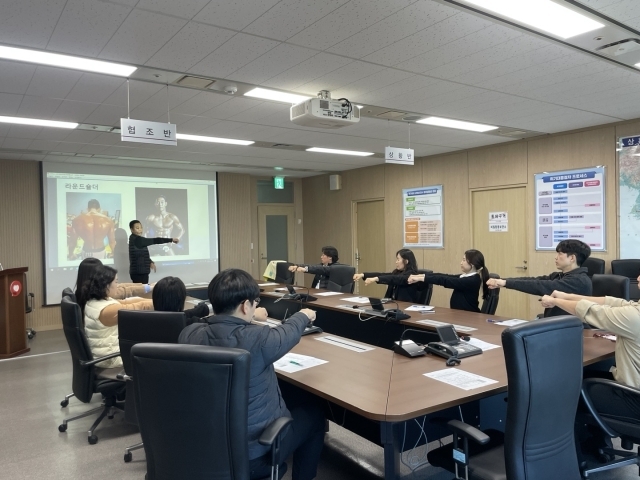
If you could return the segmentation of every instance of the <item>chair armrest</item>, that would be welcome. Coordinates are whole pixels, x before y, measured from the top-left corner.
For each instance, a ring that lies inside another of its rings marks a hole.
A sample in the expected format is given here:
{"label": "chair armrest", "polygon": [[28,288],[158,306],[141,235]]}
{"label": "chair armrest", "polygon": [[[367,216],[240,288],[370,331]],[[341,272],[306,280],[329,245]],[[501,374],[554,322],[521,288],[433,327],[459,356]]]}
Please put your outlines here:
{"label": "chair armrest", "polygon": [[583,382],[581,390],[581,395],[589,411],[603,431],[609,436],[613,438],[621,436],[620,434],[611,428],[602,418],[596,410],[588,393],[591,387],[596,386],[602,386],[612,391],[611,393],[616,390],[622,391],[636,396],[640,403],[640,390],[608,379],[592,378],[586,378]]}
{"label": "chair armrest", "polygon": [[490,437],[478,429],[472,426],[458,420],[450,420],[447,424],[454,432],[464,437],[469,438],[482,445],[489,443]]}
{"label": "chair armrest", "polygon": [[259,439],[259,444],[267,446],[271,446],[279,435],[282,433],[283,429],[289,425],[294,419],[287,417],[280,417],[274,421],[268,426],[265,429],[262,433]]}
{"label": "chair armrest", "polygon": [[80,365],[83,366],[92,366],[98,363],[108,359],[113,358],[120,356],[120,352],[115,352],[108,355],[101,357],[88,361],[80,361]]}
{"label": "chair armrest", "polygon": [[122,373],[120,373],[116,375],[116,377],[118,380],[129,381],[133,381],[133,377],[129,375]]}

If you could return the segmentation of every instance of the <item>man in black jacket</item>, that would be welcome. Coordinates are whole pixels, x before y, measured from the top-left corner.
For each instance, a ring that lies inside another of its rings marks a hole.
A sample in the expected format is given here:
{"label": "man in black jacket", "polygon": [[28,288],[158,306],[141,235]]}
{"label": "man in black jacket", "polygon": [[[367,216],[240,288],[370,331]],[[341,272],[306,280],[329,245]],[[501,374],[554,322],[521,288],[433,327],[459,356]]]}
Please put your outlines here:
{"label": "man in black jacket", "polygon": [[156,271],[156,267],[154,263],[150,258],[148,246],[156,244],[171,243],[178,243],[179,238],[146,238],[142,236],[143,230],[140,220],[132,220],[129,224],[131,232],[129,239],[129,271],[132,282],[145,284],[149,283],[149,275],[151,270]]}
{"label": "man in black jacket", "polygon": [[315,311],[305,308],[291,316],[281,325],[273,327],[251,323],[252,319],[266,321],[267,315],[265,308],[257,308],[260,298],[258,285],[251,275],[241,269],[227,269],[215,275],[208,288],[208,296],[215,314],[206,319],[207,323],[195,323],[185,328],[180,335],[179,343],[246,349],[251,355],[249,389],[248,422],[249,454],[251,479],[269,476],[270,454],[269,447],[261,445],[258,440],[263,430],[276,419],[285,416],[293,418],[293,423],[282,440],[281,448],[284,458],[293,453],[292,480],[310,480],[315,478],[324,440],[325,418],[321,407],[315,396],[283,382],[279,387],[273,364],[298,343],[304,330],[315,318]]}
{"label": "man in black jacket", "polygon": [[321,263],[320,265],[293,265],[289,267],[289,271],[294,272],[298,272],[311,273],[315,275],[312,284],[312,288],[321,289],[326,289],[328,284],[330,272],[330,267],[334,265],[343,265],[338,262],[338,252],[336,248],[331,246],[326,246],[322,248],[322,253],[320,257]]}
{"label": "man in black jacket", "polygon": [[[504,287],[539,296],[550,295],[554,290],[586,296],[592,296],[592,283],[587,274],[588,270],[580,265],[591,255],[591,248],[582,241],[571,239],[559,242],[556,249],[555,263],[560,272],[555,272],[548,275],[537,277],[490,279],[486,282],[490,289]],[[569,313],[556,306],[551,308],[545,308],[544,317],[567,315]]]}

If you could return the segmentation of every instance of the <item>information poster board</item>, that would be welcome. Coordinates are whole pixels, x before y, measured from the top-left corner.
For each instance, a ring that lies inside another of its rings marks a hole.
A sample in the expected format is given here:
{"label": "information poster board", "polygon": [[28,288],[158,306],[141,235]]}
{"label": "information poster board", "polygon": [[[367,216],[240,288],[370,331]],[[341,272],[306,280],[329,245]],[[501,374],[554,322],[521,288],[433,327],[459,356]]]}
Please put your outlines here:
{"label": "information poster board", "polygon": [[443,248],[443,185],[434,185],[403,190],[404,247],[411,248]]}
{"label": "information poster board", "polygon": [[605,206],[605,167],[600,166],[591,168],[535,174],[536,228],[536,250],[554,250],[560,241],[568,239],[578,239],[589,245],[593,251],[606,251]]}
{"label": "information poster board", "polygon": [[620,216],[618,237],[620,244],[620,253],[619,258],[640,258],[640,243],[638,239],[640,235],[640,136],[620,137],[618,146],[619,176],[618,180],[619,186],[619,207],[618,211]]}

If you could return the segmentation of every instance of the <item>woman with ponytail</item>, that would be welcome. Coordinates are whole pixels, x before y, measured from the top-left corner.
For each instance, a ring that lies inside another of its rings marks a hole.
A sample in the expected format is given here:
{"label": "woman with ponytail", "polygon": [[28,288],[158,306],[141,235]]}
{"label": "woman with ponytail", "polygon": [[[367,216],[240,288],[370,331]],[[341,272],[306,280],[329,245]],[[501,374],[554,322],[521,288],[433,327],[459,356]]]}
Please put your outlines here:
{"label": "woman with ponytail", "polygon": [[481,286],[483,289],[483,300],[488,294],[488,289],[486,282],[489,278],[489,272],[485,265],[484,255],[479,251],[471,249],[466,251],[460,265],[462,274],[452,274],[432,273],[428,274],[412,275],[408,277],[408,283],[424,282],[442,286],[453,290],[450,300],[450,308],[464,310],[474,312],[480,312],[478,297]]}

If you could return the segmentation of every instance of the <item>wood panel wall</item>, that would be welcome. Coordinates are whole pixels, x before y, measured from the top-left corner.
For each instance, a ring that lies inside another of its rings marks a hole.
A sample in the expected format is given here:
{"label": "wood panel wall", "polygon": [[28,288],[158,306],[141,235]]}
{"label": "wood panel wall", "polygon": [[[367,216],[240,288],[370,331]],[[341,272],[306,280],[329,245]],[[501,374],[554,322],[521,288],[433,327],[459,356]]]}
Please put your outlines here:
{"label": "wood panel wall", "polygon": [[253,214],[251,206],[252,200],[252,184],[250,175],[226,173],[219,173],[218,178],[219,222],[220,250],[220,269],[232,268],[240,268],[249,272],[252,272],[252,252],[251,248],[252,236],[252,223],[257,223],[257,213]]}

